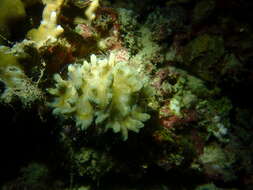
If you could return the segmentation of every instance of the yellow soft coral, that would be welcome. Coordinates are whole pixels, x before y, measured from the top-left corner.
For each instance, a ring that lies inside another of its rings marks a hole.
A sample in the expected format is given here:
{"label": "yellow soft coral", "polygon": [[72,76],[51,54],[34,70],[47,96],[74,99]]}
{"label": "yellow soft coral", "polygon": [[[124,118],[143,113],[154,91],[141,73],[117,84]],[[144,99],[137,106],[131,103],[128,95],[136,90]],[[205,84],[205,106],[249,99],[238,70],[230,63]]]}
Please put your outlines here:
{"label": "yellow soft coral", "polygon": [[28,36],[31,40],[35,41],[38,47],[41,47],[45,42],[49,41],[54,42],[59,35],[64,31],[62,27],[59,25],[57,25],[57,20],[60,13],[61,7],[64,2],[64,0],[43,0],[43,3],[46,4],[45,8],[44,8],[42,17],[43,19],[38,29],[33,29],[28,32]]}
{"label": "yellow soft coral", "polygon": [[91,125],[94,120],[97,125],[105,126],[105,131],[111,127],[115,133],[121,132],[124,140],[128,139],[128,130],[136,132],[145,125],[142,123],[150,118],[149,114],[143,113],[143,106],[140,105],[144,98],[145,91],[149,89],[148,85],[148,79],[141,76],[138,70],[126,62],[117,62],[115,56],[112,52],[108,59],[98,59],[95,55],[91,55],[91,62],[84,61],[82,65],[78,64],[73,64],[68,67],[68,80],[63,80],[59,74],[55,74],[56,88],[48,90],[52,95],[56,96],[55,101],[49,104],[54,108],[53,113],[57,115],[61,115],[67,117],[74,117],[78,126],[82,129],[86,129]]}
{"label": "yellow soft coral", "polygon": [[91,21],[95,19],[95,12],[96,10],[99,6],[99,0],[91,0],[91,2],[89,6],[85,12],[85,14],[87,17],[89,21]]}

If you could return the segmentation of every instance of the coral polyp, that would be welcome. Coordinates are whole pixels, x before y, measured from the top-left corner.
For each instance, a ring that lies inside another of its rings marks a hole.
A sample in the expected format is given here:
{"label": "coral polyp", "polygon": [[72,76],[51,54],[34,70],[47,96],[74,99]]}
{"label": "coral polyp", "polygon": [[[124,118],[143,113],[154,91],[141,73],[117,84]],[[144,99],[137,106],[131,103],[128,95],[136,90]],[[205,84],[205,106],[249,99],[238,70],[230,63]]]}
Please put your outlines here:
{"label": "coral polyp", "polygon": [[50,105],[54,108],[53,113],[68,118],[72,117],[75,118],[76,124],[83,131],[93,124],[104,126],[104,132],[111,128],[116,133],[121,132],[124,140],[128,139],[128,132],[129,130],[137,132],[145,125],[142,123],[151,117],[146,113],[144,113],[145,109],[142,105],[146,99],[145,97],[149,88],[148,83],[148,77],[143,76],[141,73],[141,69],[136,68],[127,62],[123,62],[117,61],[114,53],[111,53],[109,58],[98,59],[93,53],[90,58],[90,63],[84,60],[83,64],[72,64],[68,66],[68,79],[64,80],[58,73],[54,76],[56,83],[56,88],[49,89],[49,93],[55,96],[54,100]]}

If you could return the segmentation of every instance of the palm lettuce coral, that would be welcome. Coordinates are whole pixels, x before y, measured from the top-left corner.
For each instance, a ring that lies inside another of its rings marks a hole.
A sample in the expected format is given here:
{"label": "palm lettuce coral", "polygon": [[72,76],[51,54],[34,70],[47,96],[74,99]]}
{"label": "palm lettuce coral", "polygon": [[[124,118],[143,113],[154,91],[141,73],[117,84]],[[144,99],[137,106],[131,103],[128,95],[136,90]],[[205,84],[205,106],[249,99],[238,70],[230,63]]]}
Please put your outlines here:
{"label": "palm lettuce coral", "polygon": [[68,66],[68,79],[64,81],[58,73],[54,77],[56,82],[56,88],[52,89],[49,89],[49,93],[57,97],[55,99],[50,105],[54,108],[53,113],[57,115],[61,115],[67,118],[74,117],[78,126],[83,130],[87,129],[95,120],[95,125],[105,125],[105,130],[112,128],[115,133],[121,132],[124,140],[128,139],[128,130],[136,132],[145,125],[142,123],[150,118],[150,116],[144,112],[142,104],[149,89],[147,77],[143,77],[140,73],[140,71],[126,62],[117,61],[114,53],[111,53],[108,59],[98,59],[95,55],[91,55],[91,62],[84,61],[82,65],[78,64],[73,64]]}

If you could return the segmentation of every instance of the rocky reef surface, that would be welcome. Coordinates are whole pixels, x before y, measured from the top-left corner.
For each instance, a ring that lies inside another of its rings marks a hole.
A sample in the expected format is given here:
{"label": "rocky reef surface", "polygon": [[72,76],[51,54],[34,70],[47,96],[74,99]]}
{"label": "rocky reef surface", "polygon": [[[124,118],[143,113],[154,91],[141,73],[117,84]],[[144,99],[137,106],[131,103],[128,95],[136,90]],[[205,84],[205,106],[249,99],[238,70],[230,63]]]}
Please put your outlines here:
{"label": "rocky reef surface", "polygon": [[0,97],[1,129],[0,138],[1,158],[0,166],[1,170],[0,187],[4,190],[170,190],[253,190],[253,113],[252,104],[253,72],[252,62],[253,56],[253,5],[252,1],[232,0],[163,0],[123,0],[0,0]]}

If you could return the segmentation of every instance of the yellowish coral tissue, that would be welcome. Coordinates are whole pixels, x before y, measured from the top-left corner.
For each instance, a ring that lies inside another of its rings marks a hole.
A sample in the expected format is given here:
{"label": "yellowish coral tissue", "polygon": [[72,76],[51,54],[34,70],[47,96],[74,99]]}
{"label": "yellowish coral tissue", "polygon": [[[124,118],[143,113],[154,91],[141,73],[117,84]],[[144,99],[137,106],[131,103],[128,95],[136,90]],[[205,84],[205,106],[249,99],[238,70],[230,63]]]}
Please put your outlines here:
{"label": "yellowish coral tissue", "polygon": [[86,9],[85,14],[90,22],[91,20],[95,19],[95,15],[96,17],[95,12],[96,10],[99,6],[99,0],[91,0],[91,2],[88,8]]}
{"label": "yellowish coral tissue", "polygon": [[64,1],[65,0],[43,0],[43,4],[44,2],[46,5],[43,11],[43,15],[42,16],[43,20],[42,20],[40,25],[38,29],[32,29],[32,30],[28,32],[28,36],[31,40],[35,41],[38,47],[41,47],[44,43],[48,41],[52,42],[56,41],[57,37],[64,31],[62,27],[61,26],[57,24],[57,20],[60,13],[61,7]]}
{"label": "yellowish coral tissue", "polygon": [[149,114],[143,113],[145,105],[142,104],[145,99],[145,91],[148,90],[148,78],[141,77],[139,71],[134,67],[129,65],[128,62],[117,62],[115,56],[112,52],[109,57],[110,58],[98,59],[95,55],[91,55],[90,62],[84,61],[82,65],[78,64],[69,65],[68,70],[68,79],[64,81],[58,73],[54,76],[56,83],[56,88],[49,89],[49,93],[55,96],[54,100],[50,105],[54,108],[53,113],[57,115],[65,116],[67,118],[75,118],[76,123],[82,130],[86,129],[93,124],[103,127],[105,131],[111,128],[116,133],[121,132],[124,140],[128,139],[128,132],[129,130],[137,132],[145,125],[142,123],[150,118]]}

